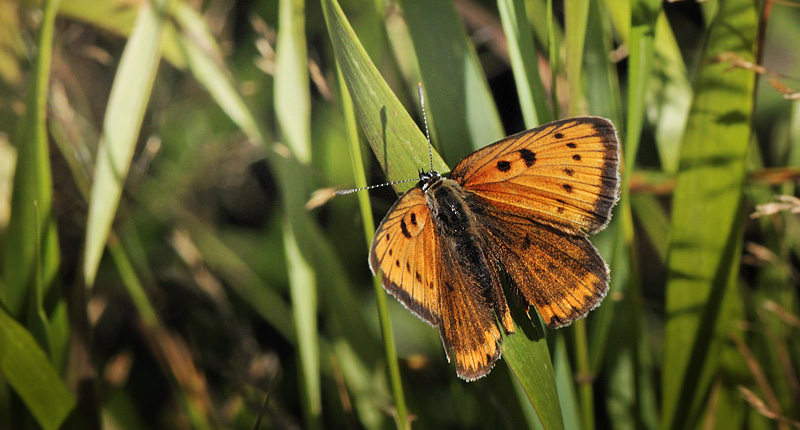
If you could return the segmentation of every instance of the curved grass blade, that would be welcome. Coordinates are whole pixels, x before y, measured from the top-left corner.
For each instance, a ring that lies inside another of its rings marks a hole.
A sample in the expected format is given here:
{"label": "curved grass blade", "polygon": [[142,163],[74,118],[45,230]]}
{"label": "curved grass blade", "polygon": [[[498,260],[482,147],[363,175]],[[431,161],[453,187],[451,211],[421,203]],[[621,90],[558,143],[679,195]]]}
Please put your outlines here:
{"label": "curved grass blade", "polygon": [[[323,0],[323,6],[328,12],[328,28],[337,61],[353,101],[357,118],[374,153],[389,181],[418,178],[419,169],[428,169],[430,165],[427,140],[370,60],[357,38],[337,3],[332,0]],[[450,170],[440,156],[434,151],[433,156],[433,168],[441,172]],[[396,191],[401,192],[411,188],[414,184],[402,183],[393,185]]]}
{"label": "curved grass blade", "polygon": [[[316,428],[322,413],[322,401],[320,371],[319,330],[317,325],[318,303],[318,277],[308,248],[299,243],[306,240],[306,244],[313,243],[305,233],[304,220],[295,214],[304,212],[302,198],[308,194],[308,178],[297,175],[291,181],[281,180],[283,186],[284,214],[282,226],[285,253],[288,271],[291,300],[296,333],[299,362],[300,389],[307,428]],[[289,147],[297,162],[307,165],[311,160],[311,114],[308,78],[308,61],[306,54],[304,0],[280,0],[279,5],[279,25],[276,48],[274,90],[276,118],[282,142]]]}
{"label": "curved grass blade", "polygon": [[[404,429],[409,427],[407,410],[397,357],[395,342],[388,310],[387,298],[383,290],[379,277],[373,275],[373,285],[375,292],[382,338],[384,339],[384,347],[396,410],[394,415],[398,428]],[[355,183],[356,188],[363,188],[367,186],[366,177],[353,104],[342,75],[337,68],[337,76],[339,80],[342,108],[344,112],[347,138],[350,144],[351,163],[354,169]],[[368,193],[363,192],[358,194],[359,206],[364,226],[367,248],[371,244],[375,231],[375,227]]]}
{"label": "curved grass blade", "polygon": [[50,1],[45,4],[44,15],[37,37],[37,55],[34,67],[34,74],[27,97],[27,108],[16,133],[17,162],[14,175],[10,217],[3,249],[3,274],[5,285],[0,291],[0,298],[11,314],[18,318],[23,314],[26,301],[33,292],[36,283],[40,281],[44,290],[39,292],[39,297],[46,295],[54,280],[59,264],[58,240],[55,221],[52,212],[52,177],[45,118],[52,54],[52,42],[55,18],[59,1]]}
{"label": "curved grass blade", "polygon": [[[537,318],[531,323],[520,309],[515,304],[509,303],[514,319],[515,334],[510,336],[503,334],[503,357],[514,375],[520,383],[536,413],[542,428],[546,430],[563,429],[564,425],[558,392],[556,386],[555,373],[544,332]],[[525,321],[519,326],[516,321]]]}
{"label": "curved grass blade", "polygon": [[487,82],[474,49],[452,2],[445,0],[431,0],[424,2],[412,0],[402,0],[401,4],[414,46],[425,90],[429,121],[434,142],[439,142],[438,148],[452,164],[472,152],[506,136]]}
{"label": "curved grass blade", "polygon": [[553,116],[547,103],[547,99],[538,69],[538,56],[533,41],[533,34],[525,13],[525,4],[523,0],[499,0],[498,7],[506,36],[513,73],[526,127],[531,128],[554,120]]}
{"label": "curved grass blade", "polygon": [[566,71],[569,91],[569,101],[568,112],[569,116],[576,116],[584,114],[582,104],[583,98],[582,74],[585,40],[590,1],[586,0],[575,0],[564,3],[565,28]]}
{"label": "curved grass blade", "polygon": [[[742,210],[746,155],[749,144],[755,78],[753,70],[733,68],[717,59],[720,54],[731,53],[746,61],[755,61],[755,39],[758,20],[755,4],[748,0],[726,0],[718,2],[718,12],[713,21],[694,88],[695,95],[681,149],[678,175],[674,192],[672,222],[669,234],[667,292],[667,320],[664,351],[662,412],[662,428],[684,428],[696,426],[699,412],[709,391],[713,375],[722,372],[720,352],[733,322],[742,317],[735,314],[740,305],[736,287],[743,227]],[[730,411],[716,411],[724,414]]]}
{"label": "curved grass blade", "polygon": [[39,424],[46,429],[58,429],[76,403],[45,354],[30,334],[7,313],[5,308],[0,307],[0,370],[3,374],[4,380],[10,384],[23,401]]}
{"label": "curved grass blade", "polygon": [[83,273],[87,287],[93,286],[99,264],[119,202],[131,161],[160,60],[160,43],[165,21],[165,15],[169,0],[156,0],[141,4],[135,25],[121,59],[109,99],[103,127],[103,132],[96,159],[95,175],[90,196]]}

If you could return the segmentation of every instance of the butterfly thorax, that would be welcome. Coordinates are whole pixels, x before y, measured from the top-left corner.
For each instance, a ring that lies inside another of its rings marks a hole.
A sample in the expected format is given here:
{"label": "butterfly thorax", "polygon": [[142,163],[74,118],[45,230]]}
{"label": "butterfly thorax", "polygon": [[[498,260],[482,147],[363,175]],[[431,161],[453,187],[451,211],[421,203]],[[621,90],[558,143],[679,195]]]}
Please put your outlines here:
{"label": "butterfly thorax", "polygon": [[440,246],[446,247],[467,271],[474,276],[473,280],[477,285],[480,291],[487,292],[492,285],[491,268],[484,248],[482,228],[468,202],[469,197],[464,189],[455,181],[437,175],[437,178],[428,184],[425,190],[426,202],[431,212],[433,222],[441,240]]}

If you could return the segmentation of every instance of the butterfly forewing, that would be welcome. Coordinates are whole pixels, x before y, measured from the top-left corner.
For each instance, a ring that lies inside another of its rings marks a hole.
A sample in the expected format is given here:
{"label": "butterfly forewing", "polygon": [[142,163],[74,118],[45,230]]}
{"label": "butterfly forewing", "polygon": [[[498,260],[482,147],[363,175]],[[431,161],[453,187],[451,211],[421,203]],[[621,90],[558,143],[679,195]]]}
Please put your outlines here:
{"label": "butterfly forewing", "polygon": [[372,245],[369,262],[371,270],[375,273],[380,269],[382,273],[382,285],[415,314],[432,325],[438,325],[440,321],[439,285],[437,272],[438,260],[436,238],[424,194],[420,188],[412,188],[401,197],[389,211],[377,230]]}
{"label": "butterfly forewing", "polygon": [[525,218],[529,218],[571,234],[592,233],[602,229],[610,219],[610,211],[618,197],[618,151],[617,138],[612,124],[606,119],[595,117],[585,117],[557,121],[509,137],[475,152],[460,162],[452,171],[451,177],[466,190],[484,198],[486,203],[499,208],[504,212]]}

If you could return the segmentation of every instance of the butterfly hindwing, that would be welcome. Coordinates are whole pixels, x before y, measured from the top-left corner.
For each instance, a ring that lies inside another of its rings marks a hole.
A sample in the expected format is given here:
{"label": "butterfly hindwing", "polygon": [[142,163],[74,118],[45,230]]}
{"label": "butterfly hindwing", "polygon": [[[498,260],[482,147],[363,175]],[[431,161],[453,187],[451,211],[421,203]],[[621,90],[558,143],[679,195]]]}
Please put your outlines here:
{"label": "butterfly hindwing", "polygon": [[[608,290],[609,272],[608,267],[590,241],[583,235],[567,235],[553,227],[502,213],[491,207],[484,207],[480,214],[476,215],[485,228],[484,233],[490,255],[502,264],[504,271],[513,283],[512,288],[525,308],[535,306],[545,323],[553,328],[562,327],[585,315],[600,303]],[[470,201],[472,205],[480,206],[486,203]]]}
{"label": "butterfly hindwing", "polygon": [[458,375],[468,381],[477,379],[487,374],[500,356],[500,334],[492,309],[492,305],[483,293],[488,286],[482,286],[474,273],[466,270],[462,255],[441,237],[437,251],[440,264],[438,269],[441,289],[440,303],[441,315],[440,334],[449,360],[454,361]]}
{"label": "butterfly hindwing", "polygon": [[439,278],[437,270],[439,263],[435,250],[437,245],[433,227],[424,194],[421,189],[415,187],[406,192],[391,208],[376,231],[372,244],[369,261],[372,272],[377,274],[379,268],[382,273],[382,285],[410,310],[422,319],[433,325],[438,325],[440,321],[440,299]]}
{"label": "butterfly hindwing", "polygon": [[532,219],[571,234],[584,234],[599,231],[609,222],[611,209],[618,197],[618,149],[616,133],[608,120],[596,117],[583,117],[557,121],[506,138],[473,153],[458,163],[451,173],[451,177],[465,189],[484,198],[486,202],[503,211]]}

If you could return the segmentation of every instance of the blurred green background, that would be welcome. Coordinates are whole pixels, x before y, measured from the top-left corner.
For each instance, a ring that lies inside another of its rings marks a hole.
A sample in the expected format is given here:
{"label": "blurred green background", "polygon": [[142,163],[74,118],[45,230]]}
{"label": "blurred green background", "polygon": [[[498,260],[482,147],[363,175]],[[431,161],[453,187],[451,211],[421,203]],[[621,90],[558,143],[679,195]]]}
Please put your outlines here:
{"label": "blurred green background", "polygon": [[[0,1],[0,429],[282,428],[713,428],[786,429],[800,427],[799,199],[795,198],[800,169],[800,3],[795,1],[515,0],[400,1],[303,0]],[[611,267],[611,291],[599,308],[573,326],[543,334],[540,322],[515,315],[515,324],[527,328],[504,340],[504,355],[488,377],[469,384],[457,378],[436,332],[387,296],[367,268],[367,248],[376,224],[409,183],[331,199],[333,190],[411,178],[430,166],[416,90],[423,83],[437,169],[446,173],[463,156],[502,137],[557,118],[584,115],[606,116],[618,127],[623,157],[621,195],[610,227],[592,239]]]}

